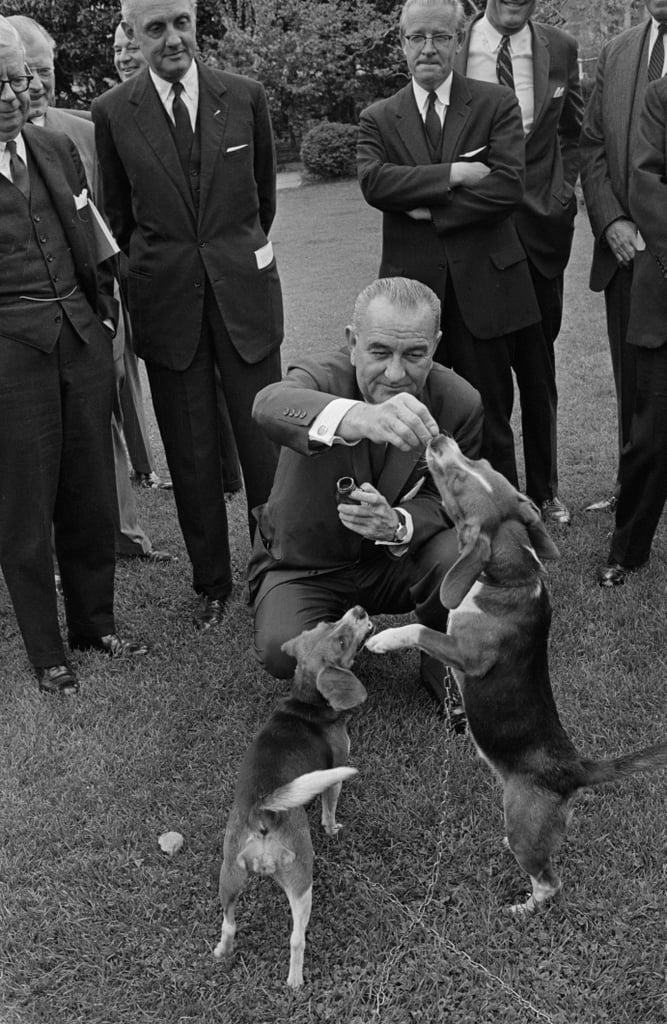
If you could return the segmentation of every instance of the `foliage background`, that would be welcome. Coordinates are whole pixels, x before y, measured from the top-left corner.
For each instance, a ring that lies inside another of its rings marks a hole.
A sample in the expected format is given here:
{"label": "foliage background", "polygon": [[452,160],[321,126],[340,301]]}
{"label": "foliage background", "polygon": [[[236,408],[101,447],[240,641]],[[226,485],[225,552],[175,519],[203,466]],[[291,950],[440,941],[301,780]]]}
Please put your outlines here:
{"label": "foliage background", "polygon": [[[267,90],[275,131],[286,153],[294,155],[305,132],[321,120],[356,124],[359,111],[374,99],[392,93],[405,81],[404,63],[398,44],[397,22],[402,0],[198,0],[198,39],[203,58],[210,63],[260,79]],[[56,72],[58,105],[88,108],[93,98],[117,82],[112,60],[112,37],[119,18],[120,0],[0,0],[0,14],[22,13],[37,19],[57,40]],[[584,76],[592,76],[597,55],[605,40],[646,15],[643,0],[542,0],[536,8],[536,18],[565,27],[579,38]],[[463,0],[469,16],[485,8],[485,0]]]}

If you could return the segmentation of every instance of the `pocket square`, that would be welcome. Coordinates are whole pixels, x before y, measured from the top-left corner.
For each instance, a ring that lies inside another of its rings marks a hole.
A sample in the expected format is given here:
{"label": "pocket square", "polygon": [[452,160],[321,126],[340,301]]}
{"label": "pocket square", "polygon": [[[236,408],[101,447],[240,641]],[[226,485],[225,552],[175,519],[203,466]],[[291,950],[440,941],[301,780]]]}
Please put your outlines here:
{"label": "pocket square", "polygon": [[242,149],[247,148],[248,144],[246,143],[229,147],[226,149],[226,153],[230,153],[235,152]]}
{"label": "pocket square", "polygon": [[462,160],[467,159],[471,159],[479,155],[485,151],[487,147],[486,146],[482,146],[478,148],[459,155],[457,159]]}
{"label": "pocket square", "polygon": [[84,208],[88,203],[88,192],[85,187],[79,195],[73,195],[76,210],[80,210]]}
{"label": "pocket square", "polygon": [[563,86],[558,86],[555,90],[553,95],[553,99],[557,99],[563,96],[565,91]]}

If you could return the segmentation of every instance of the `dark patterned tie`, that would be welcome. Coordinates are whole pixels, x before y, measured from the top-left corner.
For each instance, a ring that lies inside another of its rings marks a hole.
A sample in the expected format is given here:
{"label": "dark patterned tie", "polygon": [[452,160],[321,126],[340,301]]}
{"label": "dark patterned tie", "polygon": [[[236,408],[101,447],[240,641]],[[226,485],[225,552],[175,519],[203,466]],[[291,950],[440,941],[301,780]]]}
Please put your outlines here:
{"label": "dark patterned tie", "polygon": [[441,122],[435,107],[435,103],[438,96],[434,90],[428,93],[428,104],[424,123],[428,138],[434,153],[439,153],[442,128]]}
{"label": "dark patterned tie", "polygon": [[174,95],[172,106],[172,110],[174,121],[174,131],[175,139],[182,165],[186,170],[189,163],[193,137],[193,132],[189,112],[181,96],[184,85],[180,82],[175,82],[172,87]]}
{"label": "dark patterned tie", "polygon": [[658,26],[658,34],[651,52],[648,69],[648,82],[653,81],[662,77],[664,64],[664,34],[667,29],[667,23],[661,22]]}
{"label": "dark patterned tie", "polygon": [[6,147],[10,154],[10,170],[13,183],[22,193],[28,201],[30,197],[30,184],[28,171],[26,165],[17,152],[17,145],[15,140],[11,140],[6,143]]}
{"label": "dark patterned tie", "polygon": [[501,41],[496,64],[496,71],[499,84],[506,86],[514,91],[514,79],[511,55],[509,49],[510,35],[503,35]]}

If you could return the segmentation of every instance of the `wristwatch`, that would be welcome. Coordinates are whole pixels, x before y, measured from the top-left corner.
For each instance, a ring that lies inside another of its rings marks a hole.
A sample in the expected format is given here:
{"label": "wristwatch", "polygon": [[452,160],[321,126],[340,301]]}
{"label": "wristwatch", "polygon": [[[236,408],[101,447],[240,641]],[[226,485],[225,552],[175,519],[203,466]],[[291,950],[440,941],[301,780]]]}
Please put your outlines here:
{"label": "wristwatch", "polygon": [[398,523],[395,529],[391,542],[395,544],[406,542],[408,531],[407,521],[404,512],[399,508],[393,508],[398,517]]}

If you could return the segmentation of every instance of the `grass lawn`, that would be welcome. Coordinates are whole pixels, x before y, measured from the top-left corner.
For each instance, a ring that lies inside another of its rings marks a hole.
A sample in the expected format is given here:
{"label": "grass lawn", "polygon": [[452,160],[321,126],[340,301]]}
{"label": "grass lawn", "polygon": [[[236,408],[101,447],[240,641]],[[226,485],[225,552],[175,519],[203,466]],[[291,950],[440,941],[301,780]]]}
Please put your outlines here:
{"label": "grass lawn", "polygon": [[[190,574],[169,491],[140,491],[141,521],[157,546],[170,548],[180,559],[169,566],[118,565],[117,616],[120,631],[151,639],[155,652],[139,666],[107,662],[92,653],[76,657],[83,692],[70,702],[40,697],[32,679],[4,586],[0,583],[1,705],[0,722],[0,1024],[263,1024],[321,1022],[336,1024],[531,1024],[665,1024],[665,776],[658,774],[581,797],[559,861],[564,891],[549,909],[524,923],[502,912],[526,890],[526,879],[504,847],[499,791],[466,737],[448,738],[417,684],[417,653],[375,658],[363,652],[356,668],[370,695],[366,705],[351,717],[352,759],[360,776],[343,787],[339,814],[346,827],[335,841],[320,832],[318,803],[310,811],[316,858],[313,913],[307,936],[303,990],[293,995],[286,987],[291,922],[285,896],[270,881],[254,882],[239,904],[236,954],[227,964],[212,959],[221,923],[216,887],[224,824],[240,759],[249,739],[287,686],[265,675],[250,656],[252,622],[241,597],[248,546],[243,495],[229,501],[237,588],[224,626],[215,636],[196,636],[192,628]],[[561,496],[573,511],[573,526],[557,536],[563,559],[548,566],[554,607],[551,653],[553,685],[564,722],[577,745],[590,756],[613,755],[660,739],[667,733],[665,710],[667,573],[664,523],[656,539],[650,567],[616,593],[595,586],[594,569],[606,557],[611,518],[583,512],[586,504],[609,493],[615,469],[615,413],[602,300],[586,288],[592,236],[581,215],[566,284],[565,320],[559,342]],[[284,358],[340,343],[357,292],[374,277],[379,261],[380,217],[363,203],[355,181],[281,191],[274,237],[285,293],[287,330]],[[171,858],[159,850],[158,835],[173,828],[186,837],[182,850]],[[165,466],[156,433],[159,469]]]}

